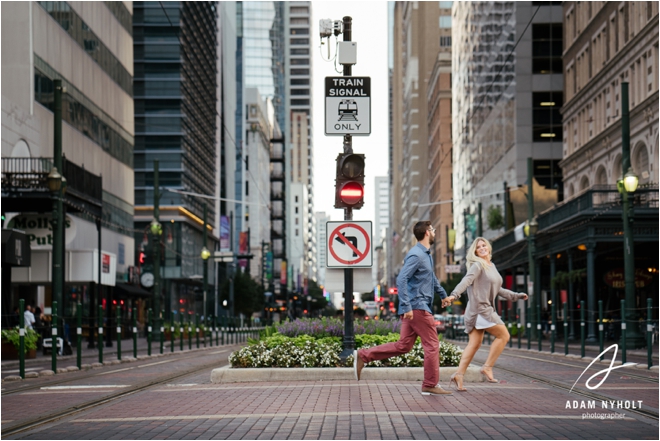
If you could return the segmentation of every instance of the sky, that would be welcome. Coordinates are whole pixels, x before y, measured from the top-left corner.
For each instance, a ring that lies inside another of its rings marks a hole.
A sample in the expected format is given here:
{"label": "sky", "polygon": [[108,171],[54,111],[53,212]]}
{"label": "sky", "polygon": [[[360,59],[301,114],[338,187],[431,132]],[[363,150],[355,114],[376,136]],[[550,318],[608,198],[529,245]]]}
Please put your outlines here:
{"label": "sky", "polygon": [[[388,175],[388,40],[387,1],[356,1],[350,2],[334,1],[330,2],[314,1],[312,5],[312,30],[313,108],[314,188],[314,211],[324,212],[334,220],[343,220],[343,209],[334,209],[334,182],[336,171],[336,156],[343,151],[342,136],[325,136],[325,77],[343,75],[336,72],[334,63],[327,61],[327,43],[320,48],[319,19],[341,20],[345,16],[352,16],[352,41],[357,42],[357,64],[353,66],[352,76],[371,77],[371,136],[353,136],[353,152],[365,154],[365,204],[361,209],[353,211],[353,220],[370,220],[375,223],[375,194],[374,177]],[[331,56],[335,55],[336,38],[331,38]],[[343,42],[343,35],[338,35],[339,40]],[[341,64],[337,68],[342,71]]]}

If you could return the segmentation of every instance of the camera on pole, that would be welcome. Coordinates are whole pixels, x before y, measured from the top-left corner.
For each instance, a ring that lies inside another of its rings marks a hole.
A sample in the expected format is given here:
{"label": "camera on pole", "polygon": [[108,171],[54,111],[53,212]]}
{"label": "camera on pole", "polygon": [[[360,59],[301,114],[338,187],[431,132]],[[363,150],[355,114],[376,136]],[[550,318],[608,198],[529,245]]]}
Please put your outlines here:
{"label": "camera on pole", "polygon": [[360,209],[364,203],[364,186],[365,154],[343,153],[338,155],[337,160],[337,166],[335,190],[335,208],[347,208]]}

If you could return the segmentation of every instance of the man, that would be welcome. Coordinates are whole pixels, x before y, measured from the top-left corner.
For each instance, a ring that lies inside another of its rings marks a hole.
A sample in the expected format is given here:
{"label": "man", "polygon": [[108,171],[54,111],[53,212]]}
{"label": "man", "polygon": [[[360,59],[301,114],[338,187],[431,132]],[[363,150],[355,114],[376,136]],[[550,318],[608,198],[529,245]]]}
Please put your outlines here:
{"label": "man", "polygon": [[430,221],[421,221],[415,225],[413,232],[419,243],[409,251],[405,258],[403,267],[397,278],[397,283],[399,299],[399,314],[402,318],[400,338],[397,342],[390,343],[354,352],[354,367],[356,379],[360,379],[361,372],[365,364],[376,360],[380,360],[408,353],[413,347],[417,336],[421,338],[424,351],[424,380],[422,384],[422,395],[439,395],[452,394],[439,386],[439,342],[431,308],[434,300],[434,293],[438,293],[441,299],[445,299],[447,295],[434,273],[434,266],[429,247],[434,243],[435,231]]}
{"label": "man", "polygon": [[35,318],[31,310],[32,310],[31,305],[27,305],[25,310],[24,313],[24,323],[25,329],[33,329],[33,325],[35,322]]}

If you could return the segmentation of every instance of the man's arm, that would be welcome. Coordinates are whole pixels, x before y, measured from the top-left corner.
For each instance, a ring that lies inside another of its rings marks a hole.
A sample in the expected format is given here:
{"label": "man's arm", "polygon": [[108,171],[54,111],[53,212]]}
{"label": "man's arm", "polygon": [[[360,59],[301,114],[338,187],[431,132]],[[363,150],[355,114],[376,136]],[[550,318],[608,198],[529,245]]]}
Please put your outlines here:
{"label": "man's arm", "polygon": [[408,290],[408,282],[417,269],[419,262],[419,256],[413,253],[411,253],[406,256],[403,267],[397,278],[397,284],[399,299],[399,313],[405,314],[406,313],[412,311]]}
{"label": "man's arm", "polygon": [[434,287],[434,292],[438,294],[439,295],[441,300],[445,299],[447,296],[446,290],[442,287],[440,283],[435,274],[436,273],[433,273]]}

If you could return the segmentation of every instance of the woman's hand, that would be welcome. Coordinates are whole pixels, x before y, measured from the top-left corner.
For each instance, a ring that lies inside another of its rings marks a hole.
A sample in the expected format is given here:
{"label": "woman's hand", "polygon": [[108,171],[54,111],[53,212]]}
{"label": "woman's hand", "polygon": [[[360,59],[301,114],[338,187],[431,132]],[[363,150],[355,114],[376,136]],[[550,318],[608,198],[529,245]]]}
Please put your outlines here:
{"label": "woman's hand", "polygon": [[449,296],[443,299],[442,298],[442,303],[441,305],[443,308],[449,306],[455,299],[455,297],[453,296]]}
{"label": "woman's hand", "polygon": [[529,296],[527,294],[523,293],[521,293],[522,295],[521,299],[524,300],[528,300]]}

